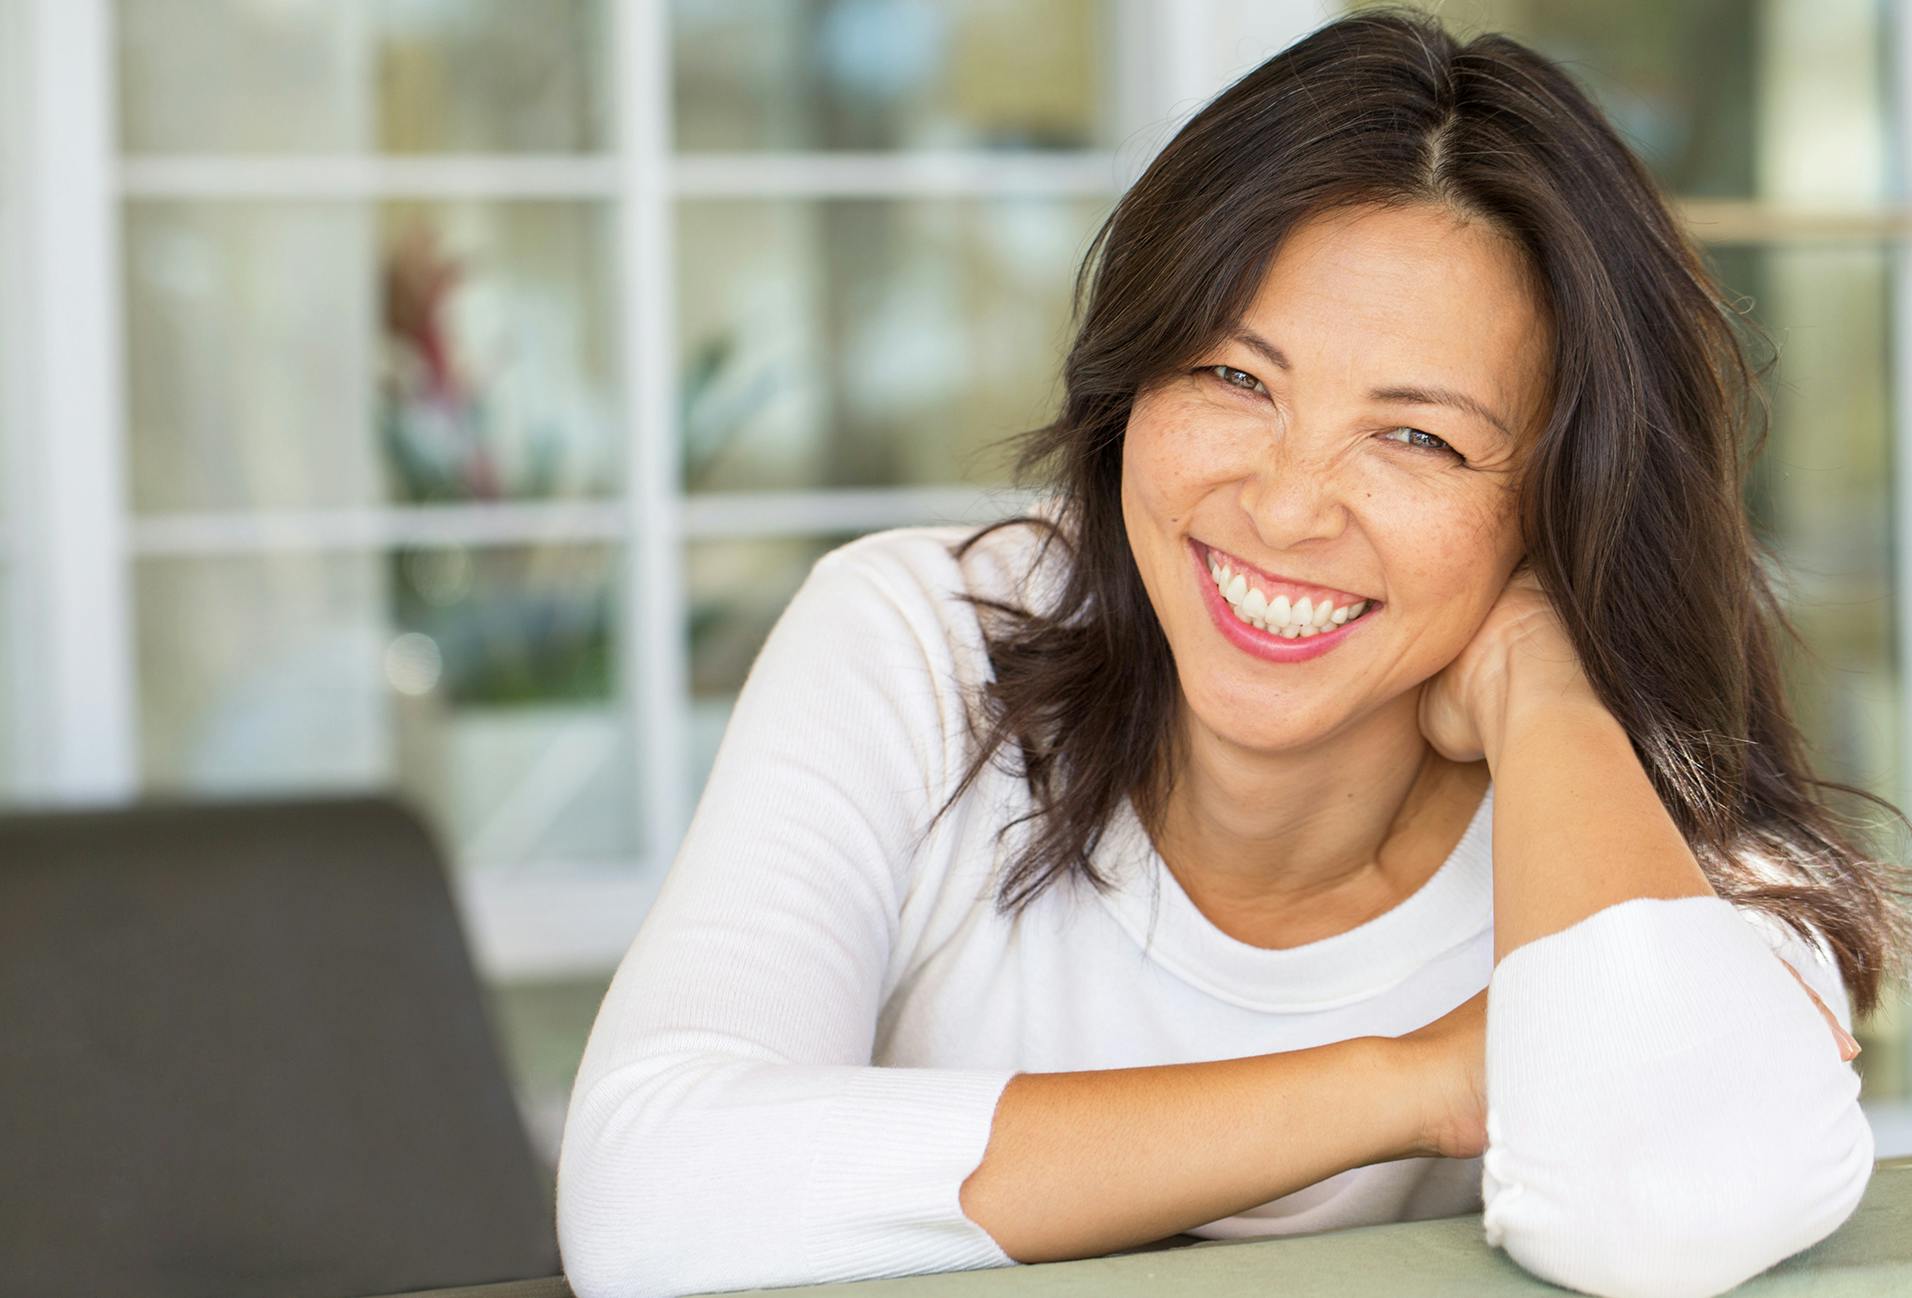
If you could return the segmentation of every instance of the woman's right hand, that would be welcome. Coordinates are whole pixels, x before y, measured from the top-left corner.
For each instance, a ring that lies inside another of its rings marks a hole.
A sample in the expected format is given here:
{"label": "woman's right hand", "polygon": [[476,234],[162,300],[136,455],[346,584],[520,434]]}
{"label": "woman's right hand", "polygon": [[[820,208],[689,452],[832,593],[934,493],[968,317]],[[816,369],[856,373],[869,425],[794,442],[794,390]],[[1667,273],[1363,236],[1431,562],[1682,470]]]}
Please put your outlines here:
{"label": "woman's right hand", "polygon": [[1482,1155],[1486,1146],[1485,1040],[1487,993],[1485,989],[1439,1018],[1397,1038],[1409,1066],[1418,1073],[1417,1092],[1421,1099],[1421,1139],[1417,1157],[1475,1158]]}

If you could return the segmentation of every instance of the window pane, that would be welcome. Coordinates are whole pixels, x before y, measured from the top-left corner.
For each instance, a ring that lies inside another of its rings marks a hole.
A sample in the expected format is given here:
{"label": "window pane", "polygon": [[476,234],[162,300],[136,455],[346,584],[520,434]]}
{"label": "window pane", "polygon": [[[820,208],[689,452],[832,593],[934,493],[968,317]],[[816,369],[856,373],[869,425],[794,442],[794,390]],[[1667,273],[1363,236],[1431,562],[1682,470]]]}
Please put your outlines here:
{"label": "window pane", "polygon": [[124,0],[116,7],[121,143],[128,153],[569,152],[603,148],[608,118],[603,53],[609,47],[605,0],[280,0]]}
{"label": "window pane", "polygon": [[675,138],[680,150],[884,150],[904,148],[1084,149],[1111,145],[1115,7],[1093,0],[1047,0],[1038,22],[1020,0],[828,0],[799,4],[762,4],[755,0],[673,0],[670,11]]}
{"label": "window pane", "polygon": [[688,636],[692,694],[691,787],[700,791],[707,777],[736,695],[777,618],[821,555],[854,537],[855,532],[811,537],[702,541],[687,547]]}
{"label": "window pane", "polygon": [[1415,0],[1416,7],[1433,10],[1462,39],[1481,31],[1502,31],[1559,61],[1589,89],[1668,191],[1686,197],[1867,198],[1885,194],[1890,173],[1884,71],[1891,43],[1883,29],[1885,8],[1872,3],[1760,3],[1755,0],[1698,0],[1677,4],[1638,0],[1592,5],[1576,0],[1471,0],[1462,6]]}
{"label": "window pane", "polygon": [[375,208],[349,203],[155,201],[130,203],[125,224],[133,504],[145,511],[364,506],[382,503],[593,496],[615,491],[622,454],[614,398],[609,219],[597,205],[556,202],[388,203]]}
{"label": "window pane", "polygon": [[598,496],[616,491],[623,449],[614,398],[615,316],[611,210],[583,203],[513,203],[387,204],[380,210],[382,355],[378,409],[391,495],[405,502]]}
{"label": "window pane", "polygon": [[456,858],[468,865],[522,865],[532,861],[628,859],[636,848],[635,779],[630,729],[615,659],[619,555],[603,545],[553,546],[145,560],[136,568],[142,759],[146,787],[161,792],[233,793],[398,787],[430,810]]}
{"label": "window pane", "polygon": [[1755,463],[1747,500],[1758,532],[1775,546],[1791,600],[1789,610],[1815,659],[1791,663],[1800,722],[1826,762],[1825,773],[1895,799],[1903,787],[1896,718],[1902,698],[1894,654],[1892,570],[1891,409],[1888,249],[1869,244],[1792,244],[1781,247],[1713,249],[1709,256],[1729,294],[1754,300],[1753,317],[1780,342],[1780,360],[1767,384],[1773,406],[1768,451]]}
{"label": "window pane", "polygon": [[1049,419],[1060,393],[1058,369],[1066,342],[1070,291],[1076,266],[1109,201],[998,198],[988,199],[685,202],[679,209],[677,241],[681,286],[677,296],[683,386],[685,483],[692,490],[1009,482],[1012,452],[992,443]]}
{"label": "window pane", "polygon": [[370,213],[352,204],[129,203],[125,217],[127,344],[132,502],[144,510],[369,504],[384,493],[376,445],[366,429],[364,374],[372,319]]}

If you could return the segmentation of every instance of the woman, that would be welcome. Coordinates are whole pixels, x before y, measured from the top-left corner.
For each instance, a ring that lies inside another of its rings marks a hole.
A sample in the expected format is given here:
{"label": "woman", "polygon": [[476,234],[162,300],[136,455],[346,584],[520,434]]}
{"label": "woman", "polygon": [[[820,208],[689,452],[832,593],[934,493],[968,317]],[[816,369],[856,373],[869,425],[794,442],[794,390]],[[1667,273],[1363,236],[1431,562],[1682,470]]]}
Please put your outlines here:
{"label": "woman", "polygon": [[1055,490],[1042,514],[982,529],[896,528],[822,558],[780,619],[745,684],[690,831],[601,1008],[574,1090],[559,1166],[558,1231],[579,1298],[673,1294],[1089,1257],[1173,1236],[1271,1236],[1483,1210],[1485,1237],[1542,1278],[1597,1294],[1714,1294],[1827,1235],[1853,1211],[1873,1165],[1847,1027],[1904,959],[1907,917],[1891,866],[1866,858],[1816,799],[1776,673],[1778,612],[1740,505],[1747,398],[1758,392],[1713,285],[1644,171],[1560,70],[1499,35],[1460,46],[1430,19],[1375,10],[1325,26],[1237,82],[1189,122],[1121,202],[1091,249],[1062,412],[1024,448]]}

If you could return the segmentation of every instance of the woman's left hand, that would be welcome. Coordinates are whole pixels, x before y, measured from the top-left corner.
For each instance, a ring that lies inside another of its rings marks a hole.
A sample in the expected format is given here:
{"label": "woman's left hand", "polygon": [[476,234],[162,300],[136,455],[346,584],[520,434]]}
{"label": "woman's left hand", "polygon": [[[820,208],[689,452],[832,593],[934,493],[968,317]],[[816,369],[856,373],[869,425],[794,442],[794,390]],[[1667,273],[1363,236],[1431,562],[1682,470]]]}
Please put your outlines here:
{"label": "woman's left hand", "polygon": [[1802,987],[1830,1026],[1839,1049],[1841,1060],[1848,1062],[1855,1058],[1862,1048],[1857,1040],[1845,1030],[1832,1010],[1799,972],[1797,967],[1783,957],[1777,957]]}
{"label": "woman's left hand", "polygon": [[1513,573],[1469,643],[1455,659],[1423,685],[1419,706],[1420,729],[1433,747],[1451,761],[1470,764],[1486,754],[1486,739],[1501,724],[1516,663],[1523,688],[1533,686],[1598,701],[1565,629],[1533,570],[1522,564]]}

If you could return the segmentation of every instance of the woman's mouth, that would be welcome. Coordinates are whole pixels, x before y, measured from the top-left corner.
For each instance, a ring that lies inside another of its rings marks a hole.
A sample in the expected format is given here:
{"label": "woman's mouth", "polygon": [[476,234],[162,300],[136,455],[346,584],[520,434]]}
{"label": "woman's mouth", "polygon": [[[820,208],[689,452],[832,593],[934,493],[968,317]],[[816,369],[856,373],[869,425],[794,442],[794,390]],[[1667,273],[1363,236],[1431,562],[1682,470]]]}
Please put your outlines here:
{"label": "woman's mouth", "polygon": [[1227,557],[1191,539],[1189,545],[1206,606],[1223,635],[1248,653],[1272,661],[1292,662],[1312,658],[1343,642],[1354,626],[1368,622],[1381,606],[1378,601],[1283,585],[1240,570]]}

